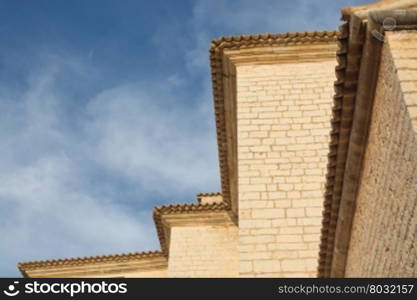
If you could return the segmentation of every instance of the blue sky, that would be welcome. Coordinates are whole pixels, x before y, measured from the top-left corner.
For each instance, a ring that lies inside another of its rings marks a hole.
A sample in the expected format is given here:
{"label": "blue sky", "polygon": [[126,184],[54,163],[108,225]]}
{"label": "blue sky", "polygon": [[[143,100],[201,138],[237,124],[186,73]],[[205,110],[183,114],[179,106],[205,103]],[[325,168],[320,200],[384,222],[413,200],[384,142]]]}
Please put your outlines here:
{"label": "blue sky", "polygon": [[298,0],[284,1],[222,1],[203,0],[189,1],[109,1],[103,0],[75,1],[10,1],[0,0],[0,7],[0,128],[0,276],[20,276],[15,265],[19,261],[120,253],[160,249],[151,216],[154,205],[194,201],[197,193],[219,191],[220,186],[208,57],[210,40],[226,35],[254,33],[336,29],[339,23],[339,7],[361,4],[367,1]]}

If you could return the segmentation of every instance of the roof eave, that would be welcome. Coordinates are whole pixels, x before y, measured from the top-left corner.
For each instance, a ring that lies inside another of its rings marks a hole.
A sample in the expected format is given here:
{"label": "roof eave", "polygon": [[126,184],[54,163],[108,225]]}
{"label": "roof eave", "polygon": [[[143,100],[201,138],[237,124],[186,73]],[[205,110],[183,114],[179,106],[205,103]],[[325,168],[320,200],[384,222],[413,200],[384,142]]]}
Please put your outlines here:
{"label": "roof eave", "polygon": [[85,257],[81,257],[61,259],[47,260],[40,261],[22,262],[17,264],[19,270],[24,278],[31,277],[29,273],[35,273],[40,270],[54,270],[58,273],[61,268],[78,268],[83,266],[87,266],[111,264],[120,262],[139,261],[145,261],[143,260],[151,261],[155,259],[166,258],[161,251],[148,251],[146,252],[141,252],[121,254],[112,255],[108,255]]}
{"label": "roof eave", "polygon": [[[334,105],[334,114],[339,118],[335,123],[334,131],[339,135],[333,144],[329,156],[329,168],[326,186],[326,197],[324,210],[318,274],[319,277],[344,277],[352,225],[356,202],[356,197],[361,177],[363,162],[363,158],[367,145],[369,125],[377,79],[384,32],[383,22],[387,17],[394,18],[396,23],[395,31],[404,28],[411,28],[417,24],[417,11],[387,11],[369,11],[367,20],[352,14],[349,18],[349,38],[340,44],[349,51],[339,59],[345,66],[339,74],[337,69],[342,67],[336,67],[339,82],[335,83],[336,95]],[[352,69],[355,70],[356,54],[351,52],[359,49],[355,44],[363,45],[358,72],[357,85],[346,85],[345,78],[355,78],[354,72],[349,72],[346,66],[353,65]],[[354,107],[343,103],[352,91],[354,96],[353,101]],[[342,116],[351,114],[354,110],[354,115],[343,124],[340,120]],[[338,134],[345,131],[343,138]],[[340,106],[340,113],[335,112]],[[337,150],[332,152],[334,145]],[[337,98],[343,102],[338,103]]]}

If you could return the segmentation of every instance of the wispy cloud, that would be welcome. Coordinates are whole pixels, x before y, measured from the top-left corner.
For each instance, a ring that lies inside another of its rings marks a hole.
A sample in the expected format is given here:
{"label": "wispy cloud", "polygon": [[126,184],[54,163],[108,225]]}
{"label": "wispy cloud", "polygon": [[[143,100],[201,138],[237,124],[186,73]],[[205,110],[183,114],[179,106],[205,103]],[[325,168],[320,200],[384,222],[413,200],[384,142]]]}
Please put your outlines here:
{"label": "wispy cloud", "polygon": [[[214,131],[209,121],[212,115],[206,115],[205,105],[190,107],[177,105],[180,101],[172,91],[182,82],[179,78],[171,77],[162,82],[136,82],[103,90],[84,102],[77,102],[78,110],[68,110],[68,91],[58,84],[57,78],[76,68],[77,77],[66,80],[76,80],[89,70],[75,58],[66,57],[64,61],[48,58],[44,68],[29,76],[27,90],[16,97],[3,90],[0,96],[1,128],[0,137],[2,141],[0,172],[0,233],[2,240],[0,247],[2,274],[16,274],[15,262],[25,260],[146,250],[159,247],[151,219],[151,209],[157,202],[157,197],[190,200],[184,196],[197,191],[218,190],[218,174],[214,141]],[[136,203],[128,203],[122,199],[125,185],[117,186],[120,181],[139,186]],[[105,177],[103,173],[110,174],[116,181],[100,180]]]}
{"label": "wispy cloud", "polygon": [[[214,128],[207,127],[208,119],[213,116],[204,114],[200,111],[198,106],[190,108],[177,104],[177,100],[171,89],[166,87],[161,89],[150,85],[148,91],[139,85],[127,85],[102,92],[93,99],[88,106],[87,111],[91,119],[87,131],[89,136],[94,136],[96,143],[93,147],[97,161],[143,184],[144,188],[152,192],[182,194],[184,190],[212,187],[217,188],[218,182],[217,163],[213,163],[212,159],[216,157],[216,149],[213,144],[214,140]],[[168,80],[162,84],[169,85],[173,82]]]}

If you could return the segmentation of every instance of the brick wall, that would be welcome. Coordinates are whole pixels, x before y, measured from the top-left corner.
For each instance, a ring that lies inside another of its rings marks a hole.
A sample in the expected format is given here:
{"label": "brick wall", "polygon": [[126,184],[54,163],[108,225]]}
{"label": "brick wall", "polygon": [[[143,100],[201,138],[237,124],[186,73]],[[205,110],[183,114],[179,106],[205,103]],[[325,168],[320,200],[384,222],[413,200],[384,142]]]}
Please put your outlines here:
{"label": "brick wall", "polygon": [[316,276],[319,239],[329,137],[335,61],[333,59],[319,62],[301,62],[263,65],[237,65],[237,123],[239,222],[239,242],[240,276],[276,276],[281,277]]}
{"label": "brick wall", "polygon": [[383,47],[377,87],[371,121],[368,145],[365,155],[362,177],[357,199],[357,205],[352,230],[345,275],[349,277],[417,277],[417,208],[417,141],[416,137],[417,103],[417,32],[396,32],[388,33]]}
{"label": "brick wall", "polygon": [[171,238],[168,266],[168,277],[238,277],[238,257],[237,244],[238,230],[236,226],[199,226],[197,227],[173,227],[170,234]]}

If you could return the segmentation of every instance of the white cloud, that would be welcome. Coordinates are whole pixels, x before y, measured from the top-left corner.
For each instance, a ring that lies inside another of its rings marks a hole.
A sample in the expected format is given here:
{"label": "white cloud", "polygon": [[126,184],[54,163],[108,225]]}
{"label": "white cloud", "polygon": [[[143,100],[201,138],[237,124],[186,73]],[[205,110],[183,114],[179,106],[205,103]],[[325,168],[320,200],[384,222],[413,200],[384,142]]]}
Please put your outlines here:
{"label": "white cloud", "polygon": [[[74,256],[78,256],[146,250],[159,248],[151,217],[151,208],[157,195],[172,195],[177,198],[199,188],[203,191],[216,191],[218,187],[217,155],[215,145],[214,130],[210,124],[212,115],[205,111],[206,104],[192,108],[177,105],[178,100],[169,87],[176,86],[182,81],[174,76],[161,83],[137,83],[104,90],[87,102],[80,115],[68,117],[73,119],[72,129],[63,124],[68,100],[65,91],[57,83],[56,77],[68,71],[68,56],[65,62],[50,60],[42,72],[32,74],[27,91],[14,98],[2,91],[0,97],[0,122],[2,146],[0,152],[2,159],[0,166],[0,233],[2,240],[0,251],[2,273],[17,275],[15,265],[17,261]],[[138,199],[146,209],[141,211],[124,204],[123,199],[113,199],[95,194],[96,186],[82,181],[88,179],[87,170],[95,166],[108,170],[116,178],[136,182],[144,187]],[[70,66],[80,67],[79,71],[84,72],[83,66],[76,61]],[[151,87],[159,84],[169,85],[167,89]]]}
{"label": "white cloud", "polygon": [[181,193],[185,190],[210,187],[217,188],[218,182],[218,173],[217,162],[212,160],[216,155],[214,128],[205,126],[211,116],[200,112],[198,107],[188,108],[176,102],[176,97],[163,89],[154,90],[151,86],[149,92],[133,85],[128,85],[104,91],[92,100],[87,108],[92,120],[88,125],[88,135],[95,137],[97,143],[94,147],[96,160],[122,173],[143,184],[154,192]]}

